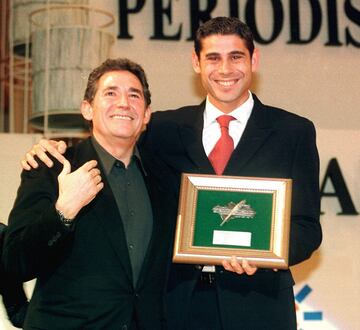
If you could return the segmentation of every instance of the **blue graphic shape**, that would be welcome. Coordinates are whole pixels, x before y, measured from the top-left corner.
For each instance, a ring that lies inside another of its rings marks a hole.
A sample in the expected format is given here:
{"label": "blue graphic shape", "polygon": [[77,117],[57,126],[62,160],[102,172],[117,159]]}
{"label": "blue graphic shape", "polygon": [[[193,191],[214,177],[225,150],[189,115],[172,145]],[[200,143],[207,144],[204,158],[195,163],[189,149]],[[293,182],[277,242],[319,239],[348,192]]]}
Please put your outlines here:
{"label": "blue graphic shape", "polygon": [[321,321],[323,319],[323,315],[322,312],[304,312],[303,316],[305,321]]}
{"label": "blue graphic shape", "polygon": [[308,285],[304,285],[304,287],[296,294],[295,299],[298,303],[300,303],[311,293],[312,289]]}

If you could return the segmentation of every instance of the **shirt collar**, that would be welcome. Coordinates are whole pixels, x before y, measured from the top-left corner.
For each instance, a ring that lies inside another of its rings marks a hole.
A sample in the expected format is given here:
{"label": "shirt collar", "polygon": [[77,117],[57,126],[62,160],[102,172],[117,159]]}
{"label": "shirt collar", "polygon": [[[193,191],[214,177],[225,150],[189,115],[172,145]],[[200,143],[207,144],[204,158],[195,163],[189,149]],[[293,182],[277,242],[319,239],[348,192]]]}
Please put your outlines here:
{"label": "shirt collar", "polygon": [[[109,175],[111,170],[115,163],[115,162],[119,162],[123,164],[122,162],[114,157],[103,148],[97,141],[94,136],[90,136],[94,147],[98,155],[106,175],[107,176]],[[133,155],[131,161],[136,161],[139,165],[144,174],[146,174],[146,172],[141,161],[140,153],[139,152],[137,147],[135,147]]]}
{"label": "shirt collar", "polygon": [[[249,95],[248,99],[241,105],[228,114],[232,116],[242,124],[246,124],[246,123],[250,116],[253,108],[254,102],[252,94],[249,90]],[[204,114],[204,129],[206,128],[215,122],[216,118],[224,114],[224,113],[217,108],[210,102],[208,96],[206,99],[206,104]]]}

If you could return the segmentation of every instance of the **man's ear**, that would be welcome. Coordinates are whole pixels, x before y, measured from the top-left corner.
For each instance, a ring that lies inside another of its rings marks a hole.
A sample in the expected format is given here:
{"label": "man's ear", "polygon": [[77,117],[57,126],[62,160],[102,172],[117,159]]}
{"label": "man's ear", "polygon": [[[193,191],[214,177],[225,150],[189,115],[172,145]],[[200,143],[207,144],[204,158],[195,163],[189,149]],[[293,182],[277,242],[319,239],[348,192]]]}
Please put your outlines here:
{"label": "man's ear", "polygon": [[192,52],[192,64],[193,68],[196,73],[200,73],[201,70],[200,67],[199,59],[194,49]]}
{"label": "man's ear", "polygon": [[148,123],[149,123],[151,116],[152,111],[151,110],[150,106],[148,106],[145,110],[144,114],[144,118],[142,127],[141,132],[145,131]]}
{"label": "man's ear", "polygon": [[146,129],[147,124],[149,123],[151,116],[151,109],[149,105],[145,110],[144,115],[143,126],[142,124],[141,132],[144,132]]}
{"label": "man's ear", "polygon": [[259,49],[255,48],[251,59],[252,68],[252,72],[254,72],[258,70],[259,66],[259,62],[260,56]]}
{"label": "man's ear", "polygon": [[144,123],[147,124],[149,123],[151,116],[152,111],[150,106],[149,106],[145,109],[144,118]]}
{"label": "man's ear", "polygon": [[83,116],[86,120],[91,121],[93,118],[93,110],[91,105],[88,101],[84,100],[83,100],[81,104],[81,105],[80,109]]}

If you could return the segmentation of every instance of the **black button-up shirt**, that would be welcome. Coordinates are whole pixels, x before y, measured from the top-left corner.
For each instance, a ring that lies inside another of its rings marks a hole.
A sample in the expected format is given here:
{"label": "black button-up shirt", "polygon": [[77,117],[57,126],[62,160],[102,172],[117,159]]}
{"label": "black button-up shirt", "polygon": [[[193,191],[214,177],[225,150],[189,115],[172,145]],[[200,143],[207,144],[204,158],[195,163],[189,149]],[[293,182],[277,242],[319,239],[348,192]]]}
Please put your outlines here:
{"label": "black button-up shirt", "polygon": [[150,239],[152,234],[153,218],[151,205],[147,189],[144,181],[145,171],[143,170],[140,157],[136,151],[132,157],[128,167],[125,167],[124,163],[116,159],[103,148],[99,144],[92,136],[92,141],[106,174],[109,183],[114,195],[117,204],[124,229],[133,273],[133,280],[134,286],[136,285],[147,250]]}

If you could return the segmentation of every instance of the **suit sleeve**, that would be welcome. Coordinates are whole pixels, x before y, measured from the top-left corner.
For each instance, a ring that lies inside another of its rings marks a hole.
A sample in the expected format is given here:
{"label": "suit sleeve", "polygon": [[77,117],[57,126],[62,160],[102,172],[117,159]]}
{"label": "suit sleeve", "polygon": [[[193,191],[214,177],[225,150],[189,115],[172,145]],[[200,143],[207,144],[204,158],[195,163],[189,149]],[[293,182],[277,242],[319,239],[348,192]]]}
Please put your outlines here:
{"label": "suit sleeve", "polygon": [[319,247],[322,239],[322,233],[319,219],[320,213],[319,173],[319,158],[316,143],[316,134],[315,129],[312,123],[308,121],[303,130],[299,133],[299,137],[294,156],[292,170],[293,187],[292,198],[292,210],[290,236],[290,241],[289,262],[290,266],[301,262],[309,258],[314,251]]}
{"label": "suit sleeve", "polygon": [[72,235],[72,231],[62,224],[58,217],[55,208],[55,204],[58,194],[58,189],[57,176],[60,171],[59,164],[55,168],[49,169],[43,166],[38,169],[27,171],[23,171],[21,175],[21,182],[13,208],[10,214],[8,223],[9,225],[6,234],[3,255],[3,260],[6,271],[22,281],[27,281],[52,271],[63,259],[71,247]]}
{"label": "suit sleeve", "polygon": [[[27,298],[24,291],[22,282],[17,280],[10,276],[4,271],[2,263],[0,265],[0,293],[2,296],[2,300],[7,313],[9,319],[14,326],[21,328],[23,324],[24,319],[28,303]],[[6,227],[4,224],[0,223],[0,254],[2,253],[3,239],[4,234],[5,236]]]}
{"label": "suit sleeve", "polygon": [[3,303],[7,313],[9,319],[14,326],[21,328],[24,320],[28,304],[27,298],[23,288],[23,283],[17,280],[10,276],[1,269],[0,272],[0,276],[3,288],[2,289],[2,295]]}

